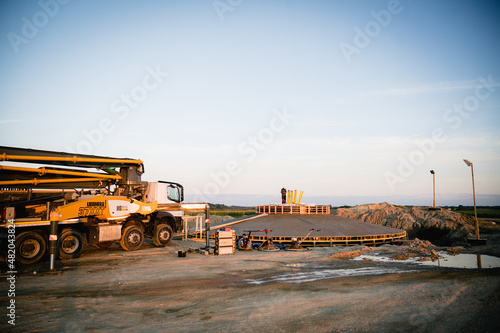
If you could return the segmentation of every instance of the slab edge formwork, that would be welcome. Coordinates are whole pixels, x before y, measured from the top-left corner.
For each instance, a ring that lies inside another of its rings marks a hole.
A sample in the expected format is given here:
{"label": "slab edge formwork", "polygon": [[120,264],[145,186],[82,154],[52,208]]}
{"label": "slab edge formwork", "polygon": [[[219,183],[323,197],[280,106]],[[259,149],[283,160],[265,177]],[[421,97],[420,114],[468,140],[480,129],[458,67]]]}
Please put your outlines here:
{"label": "slab edge formwork", "polygon": [[260,214],[288,214],[315,215],[330,215],[330,206],[322,205],[297,205],[289,204],[287,205],[260,205],[256,207],[256,212]]}
{"label": "slab edge formwork", "polygon": [[[343,236],[330,236],[308,237],[277,236],[271,236],[273,242],[291,245],[293,240],[300,241],[302,247],[314,246],[312,247],[326,246],[330,247],[335,246],[346,246],[361,245],[374,246],[398,242],[406,239],[406,230],[400,233],[380,235]],[[253,242],[264,242],[267,238],[264,236],[257,236],[251,235],[249,239]]]}

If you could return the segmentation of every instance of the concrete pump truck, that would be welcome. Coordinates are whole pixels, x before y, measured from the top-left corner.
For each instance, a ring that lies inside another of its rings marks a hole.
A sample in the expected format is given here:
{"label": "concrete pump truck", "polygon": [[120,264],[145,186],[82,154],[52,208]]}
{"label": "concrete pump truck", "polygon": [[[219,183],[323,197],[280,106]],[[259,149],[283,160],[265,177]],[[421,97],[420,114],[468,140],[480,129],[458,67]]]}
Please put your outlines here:
{"label": "concrete pump truck", "polygon": [[[11,256],[15,253],[15,260],[22,264],[32,264],[41,260],[48,251],[50,220],[57,221],[57,256],[62,259],[76,258],[81,254],[84,244],[95,244],[103,249],[118,241],[124,250],[130,251],[140,249],[145,237],[151,237],[155,246],[165,246],[169,244],[175,232],[181,231],[183,227],[182,218],[184,210],[205,210],[208,216],[208,204],[182,204],[184,193],[183,185],[173,182],[165,181],[149,182],[141,181],[141,175],[145,172],[142,160],[135,159],[76,154],[0,146],[0,189],[0,240],[3,250]],[[26,167],[26,163],[37,164],[36,168]]]}

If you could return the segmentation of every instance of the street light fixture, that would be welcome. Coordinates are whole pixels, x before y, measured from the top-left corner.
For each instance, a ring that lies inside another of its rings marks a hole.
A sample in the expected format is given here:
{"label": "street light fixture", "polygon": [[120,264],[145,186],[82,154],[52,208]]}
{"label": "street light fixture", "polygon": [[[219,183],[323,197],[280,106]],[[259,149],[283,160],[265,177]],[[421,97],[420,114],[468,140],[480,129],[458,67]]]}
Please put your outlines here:
{"label": "street light fixture", "polygon": [[464,161],[466,164],[466,165],[471,167],[472,178],[473,196],[474,204],[475,224],[475,237],[476,243],[486,243],[484,242],[479,241],[479,226],[477,216],[476,204],[475,193],[474,174],[473,167],[473,163],[470,161],[466,159],[464,159]]}
{"label": "street light fixture", "polygon": [[436,206],[435,191],[435,172],[434,170],[430,170],[430,172],[433,176],[433,207],[435,210]]}

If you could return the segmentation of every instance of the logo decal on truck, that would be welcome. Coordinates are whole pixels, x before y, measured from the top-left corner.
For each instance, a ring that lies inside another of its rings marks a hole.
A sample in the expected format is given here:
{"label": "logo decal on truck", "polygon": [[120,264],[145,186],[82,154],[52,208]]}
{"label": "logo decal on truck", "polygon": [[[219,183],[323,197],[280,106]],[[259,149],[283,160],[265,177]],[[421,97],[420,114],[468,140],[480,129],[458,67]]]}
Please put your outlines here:
{"label": "logo decal on truck", "polygon": [[92,216],[101,215],[104,213],[104,209],[106,208],[106,201],[103,201],[99,202],[87,202],[87,207],[80,207],[78,213],[78,217]]}

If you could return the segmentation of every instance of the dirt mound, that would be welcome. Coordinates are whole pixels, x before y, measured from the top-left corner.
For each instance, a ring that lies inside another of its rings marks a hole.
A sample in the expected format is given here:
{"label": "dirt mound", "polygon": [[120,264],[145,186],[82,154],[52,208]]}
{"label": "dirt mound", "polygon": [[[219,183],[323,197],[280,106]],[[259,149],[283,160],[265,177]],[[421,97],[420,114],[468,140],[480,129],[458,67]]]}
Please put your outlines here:
{"label": "dirt mound", "polygon": [[[407,241],[402,245],[396,246],[387,244],[377,248],[363,246],[360,248],[353,250],[342,250],[329,256],[330,258],[339,259],[351,259],[362,255],[369,252],[376,251],[388,257],[392,260],[406,260],[410,258],[416,258],[420,260],[436,260],[439,256],[436,251],[437,247],[429,241],[416,238],[413,240]],[[454,254],[458,253],[459,249],[463,249],[463,247],[456,247],[454,248],[449,248],[449,252],[455,249]]]}
{"label": "dirt mound", "polygon": [[350,208],[340,208],[333,212],[333,214],[366,222],[405,230],[410,239],[418,238],[430,241],[435,244],[444,245],[459,245],[464,243],[468,236],[472,236],[474,231],[474,218],[447,210],[430,210],[426,208],[418,207],[413,207],[409,208],[400,206],[395,206],[385,202],[383,203],[357,206]]}
{"label": "dirt mound", "polygon": [[228,221],[234,219],[234,217],[226,215],[222,216],[216,215],[210,215],[210,223],[214,224]]}
{"label": "dirt mound", "polygon": [[379,249],[383,254],[383,255],[387,256],[393,260],[406,260],[409,258],[431,258],[436,255],[437,257],[436,246],[430,242],[426,240],[422,240],[418,238],[413,239],[415,240],[408,241],[403,244],[398,246],[390,245],[382,245]]}
{"label": "dirt mound", "polygon": [[359,256],[363,254],[368,252],[373,251],[373,249],[369,247],[363,247],[362,249],[358,250],[349,251],[345,251],[337,253],[335,253],[330,256],[331,258],[340,259],[351,259]]}

